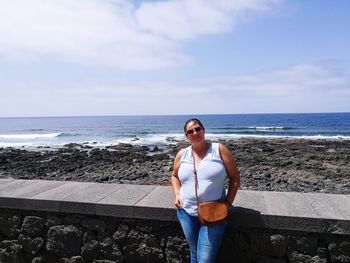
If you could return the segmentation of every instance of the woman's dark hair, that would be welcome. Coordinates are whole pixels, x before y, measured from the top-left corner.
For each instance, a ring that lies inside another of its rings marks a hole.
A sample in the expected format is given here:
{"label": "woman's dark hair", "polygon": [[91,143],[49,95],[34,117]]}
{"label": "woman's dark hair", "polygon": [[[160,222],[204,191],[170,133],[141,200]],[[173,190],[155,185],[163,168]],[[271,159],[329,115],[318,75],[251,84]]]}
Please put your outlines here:
{"label": "woman's dark hair", "polygon": [[195,118],[190,118],[192,119],[187,120],[184,125],[184,131],[186,134],[186,128],[189,123],[193,122],[199,124],[204,130],[204,127],[202,123],[199,119]]}

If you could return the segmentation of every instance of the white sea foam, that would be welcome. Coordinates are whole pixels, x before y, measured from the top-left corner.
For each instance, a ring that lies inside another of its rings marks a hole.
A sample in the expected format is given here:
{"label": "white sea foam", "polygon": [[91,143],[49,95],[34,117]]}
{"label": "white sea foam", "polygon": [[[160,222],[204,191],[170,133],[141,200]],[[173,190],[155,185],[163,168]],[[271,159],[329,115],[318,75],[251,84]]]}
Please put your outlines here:
{"label": "white sea foam", "polygon": [[299,136],[283,135],[266,135],[246,134],[206,134],[206,138],[208,139],[215,140],[221,139],[232,140],[243,138],[259,138],[264,139],[264,138],[268,139],[279,138],[302,139],[316,140],[320,139],[329,140],[350,140],[350,136],[344,136],[340,135],[334,136],[312,135]]}
{"label": "white sea foam", "polygon": [[[28,137],[24,136],[16,136],[16,135],[8,137],[0,134],[0,147],[13,147],[18,148],[22,147],[27,148],[43,147],[58,148],[69,143],[75,143],[87,145],[94,147],[104,147],[118,144],[119,143],[128,143],[134,145],[172,145],[187,138],[182,133],[166,134],[157,134],[134,137],[127,137],[115,139],[109,138],[111,139],[82,140],[84,139],[78,140],[71,140],[60,136],[61,139],[53,141],[51,139],[57,137],[62,133],[51,133],[49,134],[30,134]],[[237,140],[243,138],[249,138],[272,139],[276,138],[297,139],[320,140],[318,139],[329,140],[350,140],[350,136],[325,136],[321,135],[299,136],[273,135],[240,134],[227,134],[223,133],[221,134],[207,133],[206,138],[210,140]]]}
{"label": "white sea foam", "polygon": [[160,134],[148,135],[144,137],[127,137],[118,139],[114,141],[114,144],[119,143],[129,143],[135,145],[165,145],[174,143],[185,139],[185,135],[177,133],[175,134]]}
{"label": "white sea foam", "polygon": [[0,139],[5,139],[16,140],[14,139],[21,140],[40,139],[48,139],[57,137],[63,133],[47,133],[45,134],[0,134]]}
{"label": "white sea foam", "polygon": [[[170,145],[186,139],[186,137],[182,134],[176,133],[178,134],[158,134],[149,136],[141,137],[128,137],[115,140],[112,142],[106,142],[106,146],[107,145],[122,143],[128,143],[134,145]],[[332,140],[350,140],[350,136],[323,136],[319,135],[311,136],[297,136],[275,135],[270,135],[238,134],[219,134],[207,133],[206,138],[210,140],[237,140],[243,138],[253,138],[270,139],[279,138],[300,139],[319,140],[317,139]]]}
{"label": "white sea foam", "polygon": [[257,126],[259,127],[248,127],[248,129],[251,129],[259,131],[265,131],[278,130],[282,130],[286,128],[284,127],[271,127],[265,126],[267,127],[261,126],[262,127]]}

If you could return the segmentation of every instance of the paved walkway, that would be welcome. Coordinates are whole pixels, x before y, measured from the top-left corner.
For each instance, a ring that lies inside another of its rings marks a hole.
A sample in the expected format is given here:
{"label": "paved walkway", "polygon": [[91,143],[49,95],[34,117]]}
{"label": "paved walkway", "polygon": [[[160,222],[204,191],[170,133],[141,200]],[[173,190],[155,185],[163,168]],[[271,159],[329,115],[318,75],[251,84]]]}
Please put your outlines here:
{"label": "paved walkway", "polygon": [[[6,208],[55,212],[88,214],[95,215],[164,220],[176,220],[176,210],[173,204],[171,186],[130,185],[126,184],[109,184],[63,181],[28,180],[0,179],[0,208]],[[350,195],[321,194],[317,193],[273,192],[252,191],[240,190],[231,211],[230,223],[240,226],[258,227],[280,229],[327,233],[350,234]]]}

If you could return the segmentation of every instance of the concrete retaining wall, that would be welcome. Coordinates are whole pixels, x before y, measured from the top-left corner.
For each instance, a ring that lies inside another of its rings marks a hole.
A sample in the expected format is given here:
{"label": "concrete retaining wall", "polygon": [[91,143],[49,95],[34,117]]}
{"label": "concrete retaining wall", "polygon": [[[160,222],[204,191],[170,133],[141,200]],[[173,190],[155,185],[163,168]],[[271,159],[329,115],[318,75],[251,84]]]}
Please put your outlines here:
{"label": "concrete retaining wall", "polygon": [[[170,187],[157,186],[107,184],[52,181],[0,179],[0,262],[188,262],[188,249],[177,220]],[[350,262],[350,196],[342,195],[244,191],[239,191],[234,207],[230,210],[230,221],[219,255],[218,262]]]}

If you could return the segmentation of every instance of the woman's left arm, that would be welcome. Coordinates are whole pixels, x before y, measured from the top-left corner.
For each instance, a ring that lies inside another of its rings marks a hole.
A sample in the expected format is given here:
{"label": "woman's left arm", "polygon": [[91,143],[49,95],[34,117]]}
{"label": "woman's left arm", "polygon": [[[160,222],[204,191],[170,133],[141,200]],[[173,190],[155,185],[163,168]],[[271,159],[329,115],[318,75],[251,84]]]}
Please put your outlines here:
{"label": "woman's left arm", "polygon": [[227,175],[229,179],[229,186],[227,195],[226,200],[230,205],[231,206],[236,196],[238,189],[240,185],[240,178],[239,173],[232,154],[231,153],[227,148],[227,147],[220,143],[219,148],[220,154],[225,166]]}

